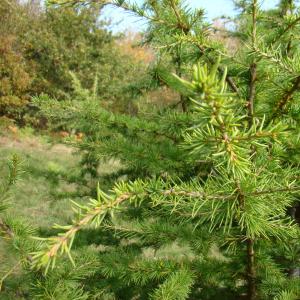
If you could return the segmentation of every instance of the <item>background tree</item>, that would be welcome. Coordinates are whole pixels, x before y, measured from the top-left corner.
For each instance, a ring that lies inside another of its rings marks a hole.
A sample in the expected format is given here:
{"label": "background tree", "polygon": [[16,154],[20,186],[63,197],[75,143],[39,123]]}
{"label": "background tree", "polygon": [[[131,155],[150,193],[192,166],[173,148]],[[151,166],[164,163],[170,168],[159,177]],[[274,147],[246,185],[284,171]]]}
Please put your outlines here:
{"label": "background tree", "polygon": [[19,119],[20,117],[18,109],[28,103],[29,99],[29,92],[33,76],[29,67],[24,58],[24,49],[19,43],[18,38],[18,34],[27,30],[26,23],[27,23],[24,19],[27,13],[26,8],[19,5],[17,1],[2,1],[0,5],[1,27],[1,33],[0,37],[1,41],[0,74],[0,116],[13,117]]}
{"label": "background tree", "polygon": [[[61,100],[73,97],[72,78],[70,72],[74,72],[85,88],[92,89],[94,79],[97,75],[98,80],[97,93],[106,105],[116,111],[128,111],[132,113],[136,110],[134,101],[131,101],[135,78],[145,78],[145,67],[141,61],[135,62],[131,56],[126,54],[120,45],[122,41],[122,36],[114,36],[105,27],[105,22],[100,21],[101,11],[101,5],[95,4],[79,8],[75,7],[59,7],[51,6],[44,9],[39,1],[25,3],[17,1],[3,1],[0,8],[1,19],[6,20],[1,25],[1,103],[1,115],[14,119],[21,125],[30,122],[40,126],[34,116],[35,112],[29,104],[31,97],[46,93],[51,97]],[[141,87],[134,88],[135,91],[144,89]],[[119,84],[124,80],[128,84]]]}

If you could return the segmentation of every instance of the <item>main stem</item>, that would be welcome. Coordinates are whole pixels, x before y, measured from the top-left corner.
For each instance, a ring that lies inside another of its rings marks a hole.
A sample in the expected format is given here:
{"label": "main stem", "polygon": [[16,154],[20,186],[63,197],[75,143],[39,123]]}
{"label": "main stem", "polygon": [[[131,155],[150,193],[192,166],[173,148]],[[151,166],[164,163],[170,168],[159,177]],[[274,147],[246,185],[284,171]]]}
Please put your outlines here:
{"label": "main stem", "polygon": [[[254,238],[247,238],[247,274],[248,296],[248,300],[255,300],[257,296],[256,278],[255,257],[255,253],[254,246],[255,242]],[[254,103],[256,95],[257,68],[257,64],[254,58],[252,62],[249,69],[250,74],[249,89],[248,107],[249,125],[249,129],[253,125],[254,117]],[[257,19],[257,0],[253,0],[252,5],[252,47],[255,48],[256,46],[257,29],[256,25]]]}
{"label": "main stem", "polygon": [[256,91],[257,70],[257,66],[255,62],[253,62],[250,67],[249,71],[250,75],[249,93],[248,104],[248,108],[249,124],[250,128],[252,126],[254,117],[254,103]]}
{"label": "main stem", "polygon": [[[179,45],[177,49],[176,58],[176,75],[180,77],[182,76],[182,66],[181,49],[181,45]],[[187,98],[185,96],[181,95],[180,96],[180,102],[182,107],[182,111],[185,112],[187,112]]]}
{"label": "main stem", "polygon": [[248,299],[251,300],[255,300],[256,298],[257,293],[256,288],[256,277],[255,260],[254,241],[254,239],[248,239],[247,242],[247,273],[248,293]]}
{"label": "main stem", "polygon": [[[249,83],[249,89],[248,106],[249,126],[252,126],[253,122],[254,114],[254,102],[256,94],[256,90],[257,70],[257,66],[255,61],[253,58],[253,61],[249,69],[250,78]],[[253,0],[252,7],[252,47],[255,48],[256,46],[257,26],[256,28],[257,16],[257,0]]]}

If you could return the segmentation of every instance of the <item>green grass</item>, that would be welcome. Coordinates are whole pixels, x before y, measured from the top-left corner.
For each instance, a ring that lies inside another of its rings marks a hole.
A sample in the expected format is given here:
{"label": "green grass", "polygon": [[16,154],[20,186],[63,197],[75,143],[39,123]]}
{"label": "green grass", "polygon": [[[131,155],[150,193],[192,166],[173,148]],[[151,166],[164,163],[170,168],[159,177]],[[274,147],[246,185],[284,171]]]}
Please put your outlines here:
{"label": "green grass", "polygon": [[[22,161],[22,166],[23,174],[12,191],[11,205],[8,211],[10,216],[18,216],[19,219],[41,231],[48,230],[55,223],[68,223],[72,215],[70,203],[70,199],[85,201],[79,196],[83,189],[75,183],[70,182],[69,179],[77,175],[78,169],[79,157],[72,155],[72,149],[60,144],[52,145],[48,143],[46,138],[34,136],[31,132],[23,131],[16,135],[8,134],[0,136],[0,180],[7,175],[7,164],[8,160],[13,154],[17,154]],[[20,272],[20,268],[18,265],[10,275],[5,282],[3,291],[0,292],[0,299],[27,299],[20,291],[23,279],[19,280]],[[0,240],[0,279],[9,270],[18,263],[11,247],[7,246],[8,243]]]}
{"label": "green grass", "polygon": [[[71,206],[70,200],[74,200],[81,203],[87,201],[88,196],[96,190],[96,179],[90,180],[90,186],[88,187],[82,183],[79,165],[80,161],[80,157],[74,154],[74,149],[63,144],[59,143],[48,136],[36,136],[31,129],[25,128],[14,133],[5,132],[0,135],[0,182],[7,174],[7,162],[16,153],[22,162],[21,168],[23,173],[17,183],[12,190],[11,205],[7,213],[12,217],[17,216],[17,218],[36,229],[38,234],[43,236],[53,234],[52,225],[56,223],[61,224],[65,224],[70,223],[73,213]],[[26,281],[21,268],[18,264],[18,260],[10,243],[0,239],[0,280],[10,270],[14,268],[10,275],[5,280],[0,296],[0,300],[24,300],[29,298],[24,293],[30,284],[30,281]],[[100,165],[99,170],[100,176],[105,176],[116,170],[120,169],[120,163],[116,161],[110,161]],[[78,241],[81,243],[86,243],[85,239]],[[94,231],[91,238],[94,238]]]}
{"label": "green grass", "polygon": [[5,170],[8,159],[14,154],[17,154],[22,161],[22,169],[24,172],[13,190],[13,203],[9,213],[18,215],[34,225],[42,227],[51,225],[55,222],[67,221],[70,216],[69,202],[70,198],[69,195],[76,196],[76,184],[68,182],[69,177],[77,171],[78,161],[78,157],[72,155],[72,150],[62,145],[58,145],[52,146],[44,141],[36,137],[23,138],[22,141],[13,139],[7,136],[0,138],[0,166],[1,174],[6,174]]}

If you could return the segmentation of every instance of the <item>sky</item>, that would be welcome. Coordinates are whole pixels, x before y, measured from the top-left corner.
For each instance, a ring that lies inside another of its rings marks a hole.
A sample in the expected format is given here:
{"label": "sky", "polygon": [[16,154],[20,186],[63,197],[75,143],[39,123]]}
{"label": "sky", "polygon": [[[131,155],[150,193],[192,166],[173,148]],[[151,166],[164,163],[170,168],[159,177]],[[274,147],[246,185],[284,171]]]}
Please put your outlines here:
{"label": "sky", "polygon": [[[135,32],[142,31],[146,25],[145,21],[138,18],[127,12],[125,12],[121,9],[113,7],[106,7],[104,11],[104,18],[111,20],[112,24],[109,28],[114,32],[120,32],[131,31]],[[185,0],[191,7],[198,8],[200,7],[206,9],[206,16],[209,21],[219,16],[224,15],[234,15],[234,10],[233,5],[231,0]],[[260,2],[262,9],[273,8],[278,2],[278,0],[260,0]],[[143,1],[141,0],[137,0],[134,2],[140,3]]]}

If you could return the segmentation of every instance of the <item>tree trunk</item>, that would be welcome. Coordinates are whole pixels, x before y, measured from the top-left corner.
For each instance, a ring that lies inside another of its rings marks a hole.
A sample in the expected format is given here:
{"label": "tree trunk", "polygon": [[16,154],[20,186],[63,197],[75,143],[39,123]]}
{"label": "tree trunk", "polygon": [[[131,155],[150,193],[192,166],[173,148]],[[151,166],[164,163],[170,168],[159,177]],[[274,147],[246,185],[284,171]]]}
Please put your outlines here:
{"label": "tree trunk", "polygon": [[253,239],[248,239],[247,242],[247,277],[248,291],[248,295],[247,299],[249,300],[253,300],[257,299],[256,283],[256,279],[255,260],[254,241]]}

